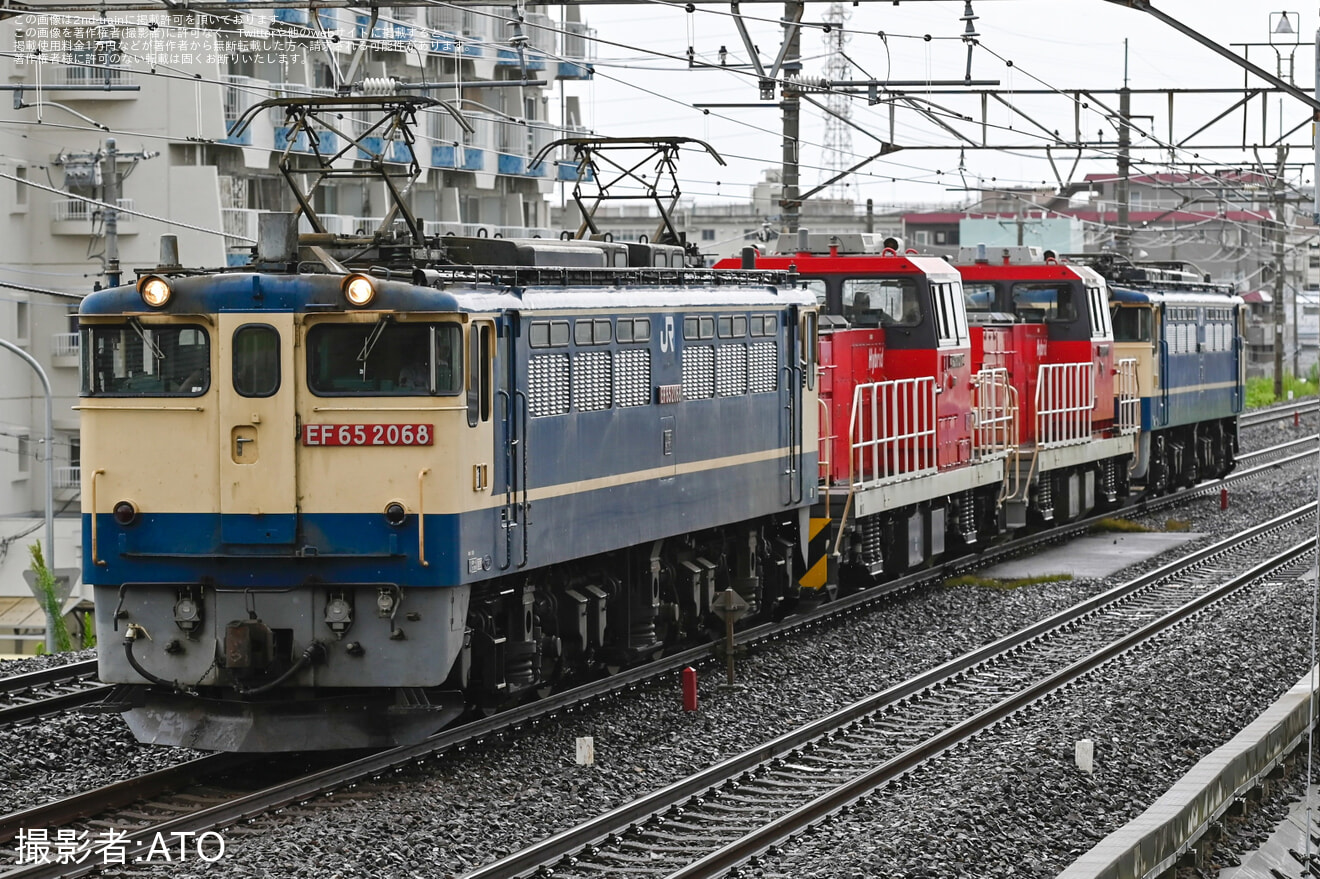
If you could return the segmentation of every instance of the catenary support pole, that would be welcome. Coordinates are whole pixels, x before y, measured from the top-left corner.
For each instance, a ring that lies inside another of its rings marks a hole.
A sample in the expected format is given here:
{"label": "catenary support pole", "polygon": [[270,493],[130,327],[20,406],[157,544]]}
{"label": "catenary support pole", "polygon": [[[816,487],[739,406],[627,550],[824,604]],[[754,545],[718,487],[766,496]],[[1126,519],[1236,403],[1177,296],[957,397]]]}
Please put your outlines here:
{"label": "catenary support pole", "polygon": [[[53,527],[54,507],[53,498],[53,396],[48,376],[38,361],[25,351],[6,340],[0,339],[0,347],[11,350],[30,365],[37,373],[42,383],[45,397],[45,430],[44,434],[45,454],[45,531],[46,537],[45,558],[48,569],[55,570],[55,553]],[[54,632],[54,621],[47,607],[46,638],[45,642],[48,653],[55,653]]]}

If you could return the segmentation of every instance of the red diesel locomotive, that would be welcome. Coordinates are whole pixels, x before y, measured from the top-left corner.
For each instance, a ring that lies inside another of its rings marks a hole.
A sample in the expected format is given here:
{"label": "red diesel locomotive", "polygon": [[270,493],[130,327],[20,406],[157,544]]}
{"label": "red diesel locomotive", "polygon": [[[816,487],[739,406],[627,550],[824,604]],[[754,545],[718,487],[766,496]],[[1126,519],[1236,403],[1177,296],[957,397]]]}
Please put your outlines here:
{"label": "red diesel locomotive", "polygon": [[[1126,493],[1137,425],[1135,382],[1130,362],[1116,362],[1103,279],[1089,269],[1039,259],[1027,251],[1004,254],[997,265],[974,256],[958,267],[868,235],[825,235],[802,232],[794,252],[722,261],[715,268],[751,267],[794,271],[820,304],[821,496],[813,514],[813,547],[803,585],[815,589],[836,581],[846,589],[937,560],[951,549],[977,545],[1008,529],[1073,519]],[[826,569],[837,562],[837,579]]]}

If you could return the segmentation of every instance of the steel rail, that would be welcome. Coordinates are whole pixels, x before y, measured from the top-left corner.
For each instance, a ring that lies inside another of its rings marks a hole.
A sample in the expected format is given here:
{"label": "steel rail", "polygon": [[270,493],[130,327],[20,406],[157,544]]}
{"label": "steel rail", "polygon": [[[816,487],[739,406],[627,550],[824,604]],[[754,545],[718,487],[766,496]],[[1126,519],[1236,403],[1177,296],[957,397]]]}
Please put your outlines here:
{"label": "steel rail", "polygon": [[1305,436],[1241,455],[1237,460],[1241,464],[1263,457],[1284,452],[1292,448],[1315,442],[1320,439],[1320,435],[1314,434],[1309,434]]}
{"label": "steel rail", "polygon": [[[49,668],[38,671],[0,679],[0,726],[68,710],[98,701],[103,698],[108,688],[95,679],[97,660],[89,660]],[[67,692],[41,692],[49,688],[78,688]]]}
{"label": "steel rail", "polygon": [[1098,650],[1070,666],[1052,674],[1016,694],[941,733],[796,810],[777,819],[741,839],[669,875],[667,879],[704,879],[721,875],[826,818],[882,786],[1030,706],[1122,654],[1159,635],[1315,548],[1317,538],[1312,537],[1197,597],[1181,607]]}
{"label": "steel rail", "polygon": [[8,694],[94,675],[97,671],[97,660],[93,659],[49,668],[34,672],[8,677],[0,678],[0,695]]}
{"label": "steel rail", "polygon": [[226,753],[209,755],[49,803],[0,816],[0,843],[16,838],[20,829],[59,827],[103,812],[195,783],[198,778],[210,776],[227,769],[257,760],[257,756]]}
{"label": "steel rail", "polygon": [[1245,428],[1253,427],[1279,420],[1295,415],[1299,416],[1315,413],[1320,407],[1320,402],[1313,400],[1308,401],[1293,401],[1283,405],[1278,405],[1245,413],[1239,417],[1239,428]]}
{"label": "steel rail", "polygon": [[[693,647],[655,661],[484,719],[443,731],[417,744],[382,751],[336,767],[304,775],[300,778],[137,831],[139,838],[182,831],[199,832],[233,824],[299,801],[424,760],[453,748],[506,733],[623,690],[631,690],[671,672],[715,658],[724,646],[713,642]],[[985,564],[1087,531],[1101,516],[1095,516],[997,546],[830,602],[780,623],[766,623],[739,631],[734,637],[737,646],[761,643],[888,599],[893,593],[908,590],[975,565]],[[1238,471],[1222,479],[1159,498],[1141,499],[1127,509],[1146,510],[1158,509],[1317,454],[1311,451],[1254,468]],[[40,864],[2,874],[7,879],[84,875],[99,867],[94,864]],[[67,806],[81,818],[93,813],[87,799],[81,807]],[[1272,525],[1273,520],[1237,536],[1242,539]],[[161,772],[186,771],[197,760]],[[145,843],[129,855],[144,855],[150,848]],[[53,816],[60,803],[47,805]],[[1023,631],[1036,631],[1042,623]],[[1214,551],[1209,547],[1197,556]]]}
{"label": "steel rail", "polygon": [[0,707],[0,725],[7,725],[47,715],[60,713],[101,701],[109,690],[106,686],[98,682],[79,690],[33,697],[31,701]]}
{"label": "steel rail", "polygon": [[[1068,627],[1104,607],[1115,604],[1167,577],[1277,529],[1285,528],[1317,509],[1313,502],[1167,564],[925,672],[892,687],[616,809],[464,875],[461,879],[493,879],[528,875],[703,794],[774,759],[992,659],[1008,653],[1051,632]],[[1291,558],[1314,543],[1314,538],[1288,551]],[[912,760],[910,752],[883,765],[912,767],[895,761]],[[1251,569],[1255,573],[1269,566],[1268,562]],[[965,721],[950,729],[961,729],[971,721]],[[1180,611],[1197,604],[1198,599],[1183,606]],[[1129,635],[1115,643],[1126,643],[1133,635]],[[1136,630],[1143,633],[1154,623]],[[1062,671],[1044,680],[1054,680]],[[722,869],[737,865],[724,863]]]}

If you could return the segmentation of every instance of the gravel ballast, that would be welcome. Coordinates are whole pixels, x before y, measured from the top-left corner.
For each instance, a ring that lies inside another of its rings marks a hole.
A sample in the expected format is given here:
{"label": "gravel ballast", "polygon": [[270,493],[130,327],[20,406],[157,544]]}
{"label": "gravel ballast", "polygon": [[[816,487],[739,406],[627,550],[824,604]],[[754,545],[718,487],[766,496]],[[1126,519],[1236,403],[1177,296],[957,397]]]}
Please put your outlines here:
{"label": "gravel ballast", "polygon": [[[648,686],[501,741],[489,742],[331,798],[226,833],[227,851],[218,863],[173,863],[170,875],[245,876],[456,875],[902,680],[1128,579],[1165,560],[1155,557],[1105,579],[1048,583],[1008,590],[979,587],[935,587],[897,598],[884,609],[756,650],[738,662],[739,688],[722,690],[723,666],[699,668],[701,709],[693,715],[680,711],[678,684]],[[1309,664],[1310,584],[1280,583],[1197,619],[1194,629],[1165,637],[1170,650],[1135,652],[1021,720],[1007,723],[761,864],[755,871],[764,876],[1053,876],[1085,848],[1141,811],[1202,756],[1225,741],[1302,675]],[[86,783],[178,761],[193,754],[135,745],[119,718],[73,716],[0,733],[0,802],[33,804]],[[1312,476],[1293,472],[1232,488],[1227,512],[1213,495],[1143,522],[1157,528],[1176,518],[1190,530],[1221,538],[1315,499]],[[1082,737],[1096,742],[1096,772],[1083,776],[1073,765],[1073,743]],[[1245,437],[1256,448],[1299,435],[1289,424],[1251,430]],[[574,759],[576,737],[594,737],[596,764],[578,767]]]}

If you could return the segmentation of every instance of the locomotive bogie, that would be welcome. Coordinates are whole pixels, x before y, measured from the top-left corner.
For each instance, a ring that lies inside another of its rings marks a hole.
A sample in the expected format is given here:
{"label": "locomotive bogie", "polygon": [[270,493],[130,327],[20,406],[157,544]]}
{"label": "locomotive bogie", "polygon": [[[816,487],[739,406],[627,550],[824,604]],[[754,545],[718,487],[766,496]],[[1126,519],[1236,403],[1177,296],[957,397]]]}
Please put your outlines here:
{"label": "locomotive bogie", "polygon": [[718,592],[731,588],[738,592],[753,614],[774,615],[786,609],[797,597],[792,575],[802,567],[797,540],[787,538],[799,525],[785,518],[768,518],[673,537],[542,568],[532,575],[512,577],[476,588],[469,616],[472,636],[459,665],[472,670],[466,685],[482,706],[492,709],[516,702],[530,693],[588,674],[600,667],[619,668],[656,654],[680,639],[700,636],[717,622],[712,612]]}

